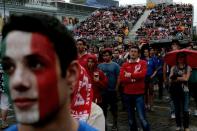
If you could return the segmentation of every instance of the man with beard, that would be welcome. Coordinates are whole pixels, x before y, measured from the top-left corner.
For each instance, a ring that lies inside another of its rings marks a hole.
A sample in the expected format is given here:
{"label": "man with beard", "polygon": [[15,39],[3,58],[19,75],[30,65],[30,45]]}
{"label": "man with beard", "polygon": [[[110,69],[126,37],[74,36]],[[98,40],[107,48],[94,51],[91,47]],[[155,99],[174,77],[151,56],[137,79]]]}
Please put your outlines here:
{"label": "man with beard", "polygon": [[70,115],[70,99],[72,91],[78,79],[78,75],[79,65],[77,61],[77,49],[75,45],[75,42],[71,36],[61,23],[54,17],[42,14],[25,14],[27,15],[15,16],[11,16],[9,20],[5,25],[2,32],[3,40],[2,44],[3,54],[2,62],[4,71],[9,76],[9,89],[13,103],[18,124],[14,125],[7,129],[7,131],[44,131],[48,130],[67,131],[65,130],[74,131],[94,131],[96,130],[82,122],[78,122]]}

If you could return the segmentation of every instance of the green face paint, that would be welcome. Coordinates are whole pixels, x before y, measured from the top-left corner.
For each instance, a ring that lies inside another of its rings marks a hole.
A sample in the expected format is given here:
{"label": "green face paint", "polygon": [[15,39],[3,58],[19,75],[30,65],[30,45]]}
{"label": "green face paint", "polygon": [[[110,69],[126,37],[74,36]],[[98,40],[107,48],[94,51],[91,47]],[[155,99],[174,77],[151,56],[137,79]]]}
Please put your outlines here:
{"label": "green face paint", "polygon": [[8,95],[9,97],[9,103],[11,103],[11,96],[9,90],[9,77],[7,73],[3,70],[3,65],[4,67],[2,59],[4,58],[6,51],[6,37],[5,39],[1,41],[0,48],[0,67],[1,65],[0,69],[1,68],[3,72],[2,79],[3,79],[2,82],[2,92]]}

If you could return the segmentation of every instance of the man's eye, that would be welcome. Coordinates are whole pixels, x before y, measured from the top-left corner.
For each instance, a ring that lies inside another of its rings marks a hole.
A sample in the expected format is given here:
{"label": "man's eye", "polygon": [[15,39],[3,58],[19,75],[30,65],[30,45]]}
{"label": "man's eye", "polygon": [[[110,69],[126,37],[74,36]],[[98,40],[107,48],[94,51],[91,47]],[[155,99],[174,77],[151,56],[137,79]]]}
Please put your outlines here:
{"label": "man's eye", "polygon": [[8,74],[12,74],[13,73],[15,69],[15,65],[13,63],[7,62],[3,62],[3,64],[2,64],[4,72]]}
{"label": "man's eye", "polygon": [[33,61],[29,61],[28,60],[27,65],[31,70],[35,70],[34,71],[43,69],[44,65],[43,63],[38,60],[31,60]]}

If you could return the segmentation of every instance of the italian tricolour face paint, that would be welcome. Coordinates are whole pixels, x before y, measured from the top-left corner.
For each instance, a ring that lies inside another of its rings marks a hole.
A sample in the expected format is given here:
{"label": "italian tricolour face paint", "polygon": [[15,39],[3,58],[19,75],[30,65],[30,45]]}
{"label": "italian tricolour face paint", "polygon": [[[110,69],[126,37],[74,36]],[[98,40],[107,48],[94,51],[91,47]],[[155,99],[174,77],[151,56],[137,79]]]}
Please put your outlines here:
{"label": "italian tricolour face paint", "polygon": [[6,38],[6,50],[4,60],[7,66],[7,70],[9,77],[9,82],[11,98],[12,98],[15,109],[17,120],[21,123],[31,124],[39,122],[41,120],[45,120],[45,118],[53,113],[58,109],[60,105],[59,96],[59,90],[58,86],[60,82],[60,74],[59,63],[54,49],[51,43],[48,38],[43,35],[36,33],[30,33],[19,31],[10,32]]}

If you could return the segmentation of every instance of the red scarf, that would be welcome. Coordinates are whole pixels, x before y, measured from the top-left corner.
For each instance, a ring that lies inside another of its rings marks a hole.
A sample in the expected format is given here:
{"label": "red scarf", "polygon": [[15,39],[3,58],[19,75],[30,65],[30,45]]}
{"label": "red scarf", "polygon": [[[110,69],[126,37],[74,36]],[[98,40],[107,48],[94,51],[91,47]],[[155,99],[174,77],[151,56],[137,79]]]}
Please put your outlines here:
{"label": "red scarf", "polygon": [[79,79],[75,87],[72,98],[71,105],[71,113],[74,118],[78,120],[86,121],[88,118],[90,114],[92,101],[93,97],[92,85],[89,77],[85,69],[81,66],[80,67]]}

